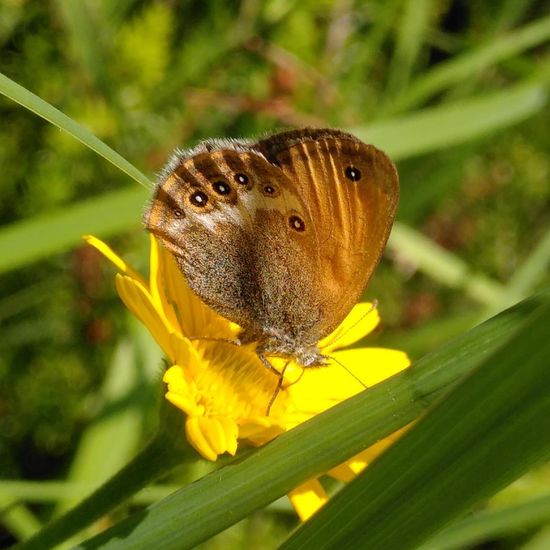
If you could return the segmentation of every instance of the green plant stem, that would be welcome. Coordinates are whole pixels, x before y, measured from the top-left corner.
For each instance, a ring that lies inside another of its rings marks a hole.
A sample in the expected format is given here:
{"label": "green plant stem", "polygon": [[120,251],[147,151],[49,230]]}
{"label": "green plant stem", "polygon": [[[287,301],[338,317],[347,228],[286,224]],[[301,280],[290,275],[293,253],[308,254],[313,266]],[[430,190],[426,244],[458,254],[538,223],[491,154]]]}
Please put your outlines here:
{"label": "green plant stem", "polygon": [[137,456],[109,480],[67,513],[51,522],[33,537],[17,546],[18,550],[45,550],[54,547],[83,529],[123,502],[145,486],[182,463],[191,456],[185,438],[181,437],[183,417],[180,411],[163,402],[161,406],[161,417],[160,428],[157,434],[142,450]]}

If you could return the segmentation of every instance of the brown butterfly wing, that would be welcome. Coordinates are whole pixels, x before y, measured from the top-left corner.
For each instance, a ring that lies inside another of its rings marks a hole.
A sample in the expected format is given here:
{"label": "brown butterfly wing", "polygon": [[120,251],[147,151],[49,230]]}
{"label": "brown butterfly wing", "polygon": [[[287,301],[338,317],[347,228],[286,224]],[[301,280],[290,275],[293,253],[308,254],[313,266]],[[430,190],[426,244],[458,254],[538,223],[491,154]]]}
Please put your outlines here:
{"label": "brown butterfly wing", "polygon": [[259,351],[295,356],[304,364],[318,364],[322,359],[315,350],[315,344],[335,328],[355,304],[378,262],[392,225],[398,198],[398,182],[395,168],[383,153],[346,133],[330,130],[303,130],[280,134],[254,144],[218,142],[203,143],[189,154],[178,155],[168,165],[145,219],[146,225],[174,255],[194,292],[216,311],[244,328],[244,340],[258,342]]}
{"label": "brown butterfly wing", "polygon": [[314,228],[303,242],[304,256],[314,259],[314,285],[321,300],[317,305],[319,309],[315,316],[320,322],[311,329],[318,340],[330,333],[344,318],[358,300],[380,259],[393,223],[399,196],[399,184],[396,169],[386,155],[371,145],[365,144],[350,134],[334,130],[299,130],[281,134],[259,142],[258,147],[270,162],[275,163],[294,184],[305,205]]}
{"label": "brown butterfly wing", "polygon": [[291,221],[299,220],[311,231],[312,225],[297,188],[280,170],[255,151],[242,144],[234,144],[232,149],[224,148],[203,151],[172,160],[157,188],[151,206],[145,216],[145,225],[174,255],[191,288],[207,304],[224,316],[245,328],[248,340],[261,340],[263,334],[272,332],[281,336],[292,335],[296,326],[313,325],[320,322],[315,312],[316,289],[311,287],[315,265],[313,258],[304,256],[304,238],[299,230],[289,228]]}

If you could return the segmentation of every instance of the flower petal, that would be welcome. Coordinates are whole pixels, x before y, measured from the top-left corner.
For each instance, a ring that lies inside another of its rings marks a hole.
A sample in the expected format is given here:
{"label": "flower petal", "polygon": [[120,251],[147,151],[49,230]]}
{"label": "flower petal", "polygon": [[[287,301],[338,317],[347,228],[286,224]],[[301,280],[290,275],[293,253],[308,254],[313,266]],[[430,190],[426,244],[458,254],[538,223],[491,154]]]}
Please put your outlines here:
{"label": "flower petal", "polygon": [[137,280],[128,276],[117,274],[115,280],[118,293],[124,303],[133,314],[146,326],[162,349],[172,361],[175,359],[169,340],[169,329],[165,318],[155,307],[152,301],[151,296],[145,287]]}
{"label": "flower petal", "polygon": [[372,386],[388,378],[410,366],[410,360],[404,352],[396,350],[383,348],[356,348],[352,349],[336,351],[333,355],[336,360],[343,365],[367,387]]}
{"label": "flower petal", "polygon": [[196,404],[196,402],[189,393],[179,389],[176,391],[170,391],[166,392],[165,397],[169,402],[189,416],[200,417],[204,412],[204,407]]}
{"label": "flower petal", "polygon": [[354,307],[341,324],[329,335],[319,342],[319,347],[323,353],[328,353],[332,350],[348,346],[361,339],[374,330],[381,320],[375,304],[367,302],[355,304]]}
{"label": "flower petal", "polygon": [[341,481],[348,482],[355,478],[359,473],[377,457],[380,455],[398,439],[408,428],[407,426],[397,431],[367,448],[342,464],[332,469],[327,474]]}
{"label": "flower petal", "polygon": [[263,417],[249,418],[239,425],[239,438],[248,440],[253,446],[260,446],[265,444],[284,432],[283,427],[271,417],[261,416]]}
{"label": "flower petal", "polygon": [[193,383],[188,381],[186,376],[185,369],[179,365],[174,365],[164,373],[163,380],[168,386],[168,390],[165,396],[172,404],[190,416],[200,416],[204,414],[205,410],[203,405],[197,403],[196,394]]}
{"label": "flower petal", "polygon": [[198,351],[196,346],[188,339],[178,334],[169,334],[170,346],[174,354],[174,363],[182,367],[182,376],[185,380],[190,381],[194,379],[200,372],[204,368],[202,362],[202,358]]}
{"label": "flower petal", "polygon": [[288,493],[288,497],[296,512],[302,521],[306,521],[324,505],[328,500],[327,494],[318,480],[313,479],[299,486]]}
{"label": "flower petal", "polygon": [[186,432],[188,439],[198,452],[209,460],[215,461],[217,456],[226,452],[232,455],[236,454],[237,446],[238,427],[235,422],[229,418],[201,416],[199,417],[188,417],[186,424]]}
{"label": "flower petal", "polygon": [[207,460],[214,461],[218,458],[218,454],[211,446],[203,431],[201,422],[204,417],[189,416],[186,420],[185,427],[186,437],[190,444]]}
{"label": "flower petal", "polygon": [[[149,287],[153,304],[155,305],[156,309],[166,313],[168,308],[166,308],[160,296],[162,288],[162,277],[159,256],[159,244],[152,234],[150,236],[150,256],[149,279]],[[172,323],[170,323],[173,332],[174,327]]]}
{"label": "flower petal", "polygon": [[84,235],[82,238],[90,245],[95,248],[109,260],[124,274],[134,279],[139,282],[145,287],[147,286],[145,279],[129,264],[121,258],[105,243],[99,239],[91,235]]}

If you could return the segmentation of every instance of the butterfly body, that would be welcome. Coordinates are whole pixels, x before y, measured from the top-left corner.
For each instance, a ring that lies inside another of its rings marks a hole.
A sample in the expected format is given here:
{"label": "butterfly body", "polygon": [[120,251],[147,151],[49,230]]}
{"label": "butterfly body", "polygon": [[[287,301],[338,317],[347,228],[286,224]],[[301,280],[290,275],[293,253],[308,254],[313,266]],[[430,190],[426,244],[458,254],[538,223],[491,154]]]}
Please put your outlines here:
{"label": "butterfly body", "polygon": [[378,261],[390,231],[398,200],[398,179],[394,166],[382,152],[350,135],[336,130],[305,130],[281,133],[257,142],[231,141],[208,141],[186,153],[177,153],[165,169],[145,218],[146,226],[173,254],[191,288],[207,305],[242,327],[240,339],[243,343],[255,342],[258,354],[292,357],[304,366],[324,364],[316,344],[339,324],[358,300]]}

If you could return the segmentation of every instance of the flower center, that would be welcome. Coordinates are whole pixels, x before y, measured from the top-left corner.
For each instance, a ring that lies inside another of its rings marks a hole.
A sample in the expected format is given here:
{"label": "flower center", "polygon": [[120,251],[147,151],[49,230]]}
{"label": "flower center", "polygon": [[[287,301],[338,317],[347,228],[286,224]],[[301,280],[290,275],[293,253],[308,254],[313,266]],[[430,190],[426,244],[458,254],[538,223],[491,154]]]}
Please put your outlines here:
{"label": "flower center", "polygon": [[246,347],[239,347],[232,344],[221,342],[199,342],[196,349],[203,358],[201,371],[194,376],[194,381],[197,394],[197,399],[205,408],[205,415],[220,416],[228,415],[235,419],[265,415],[269,404],[276,390],[279,380],[276,374],[267,369],[252,350]]}

